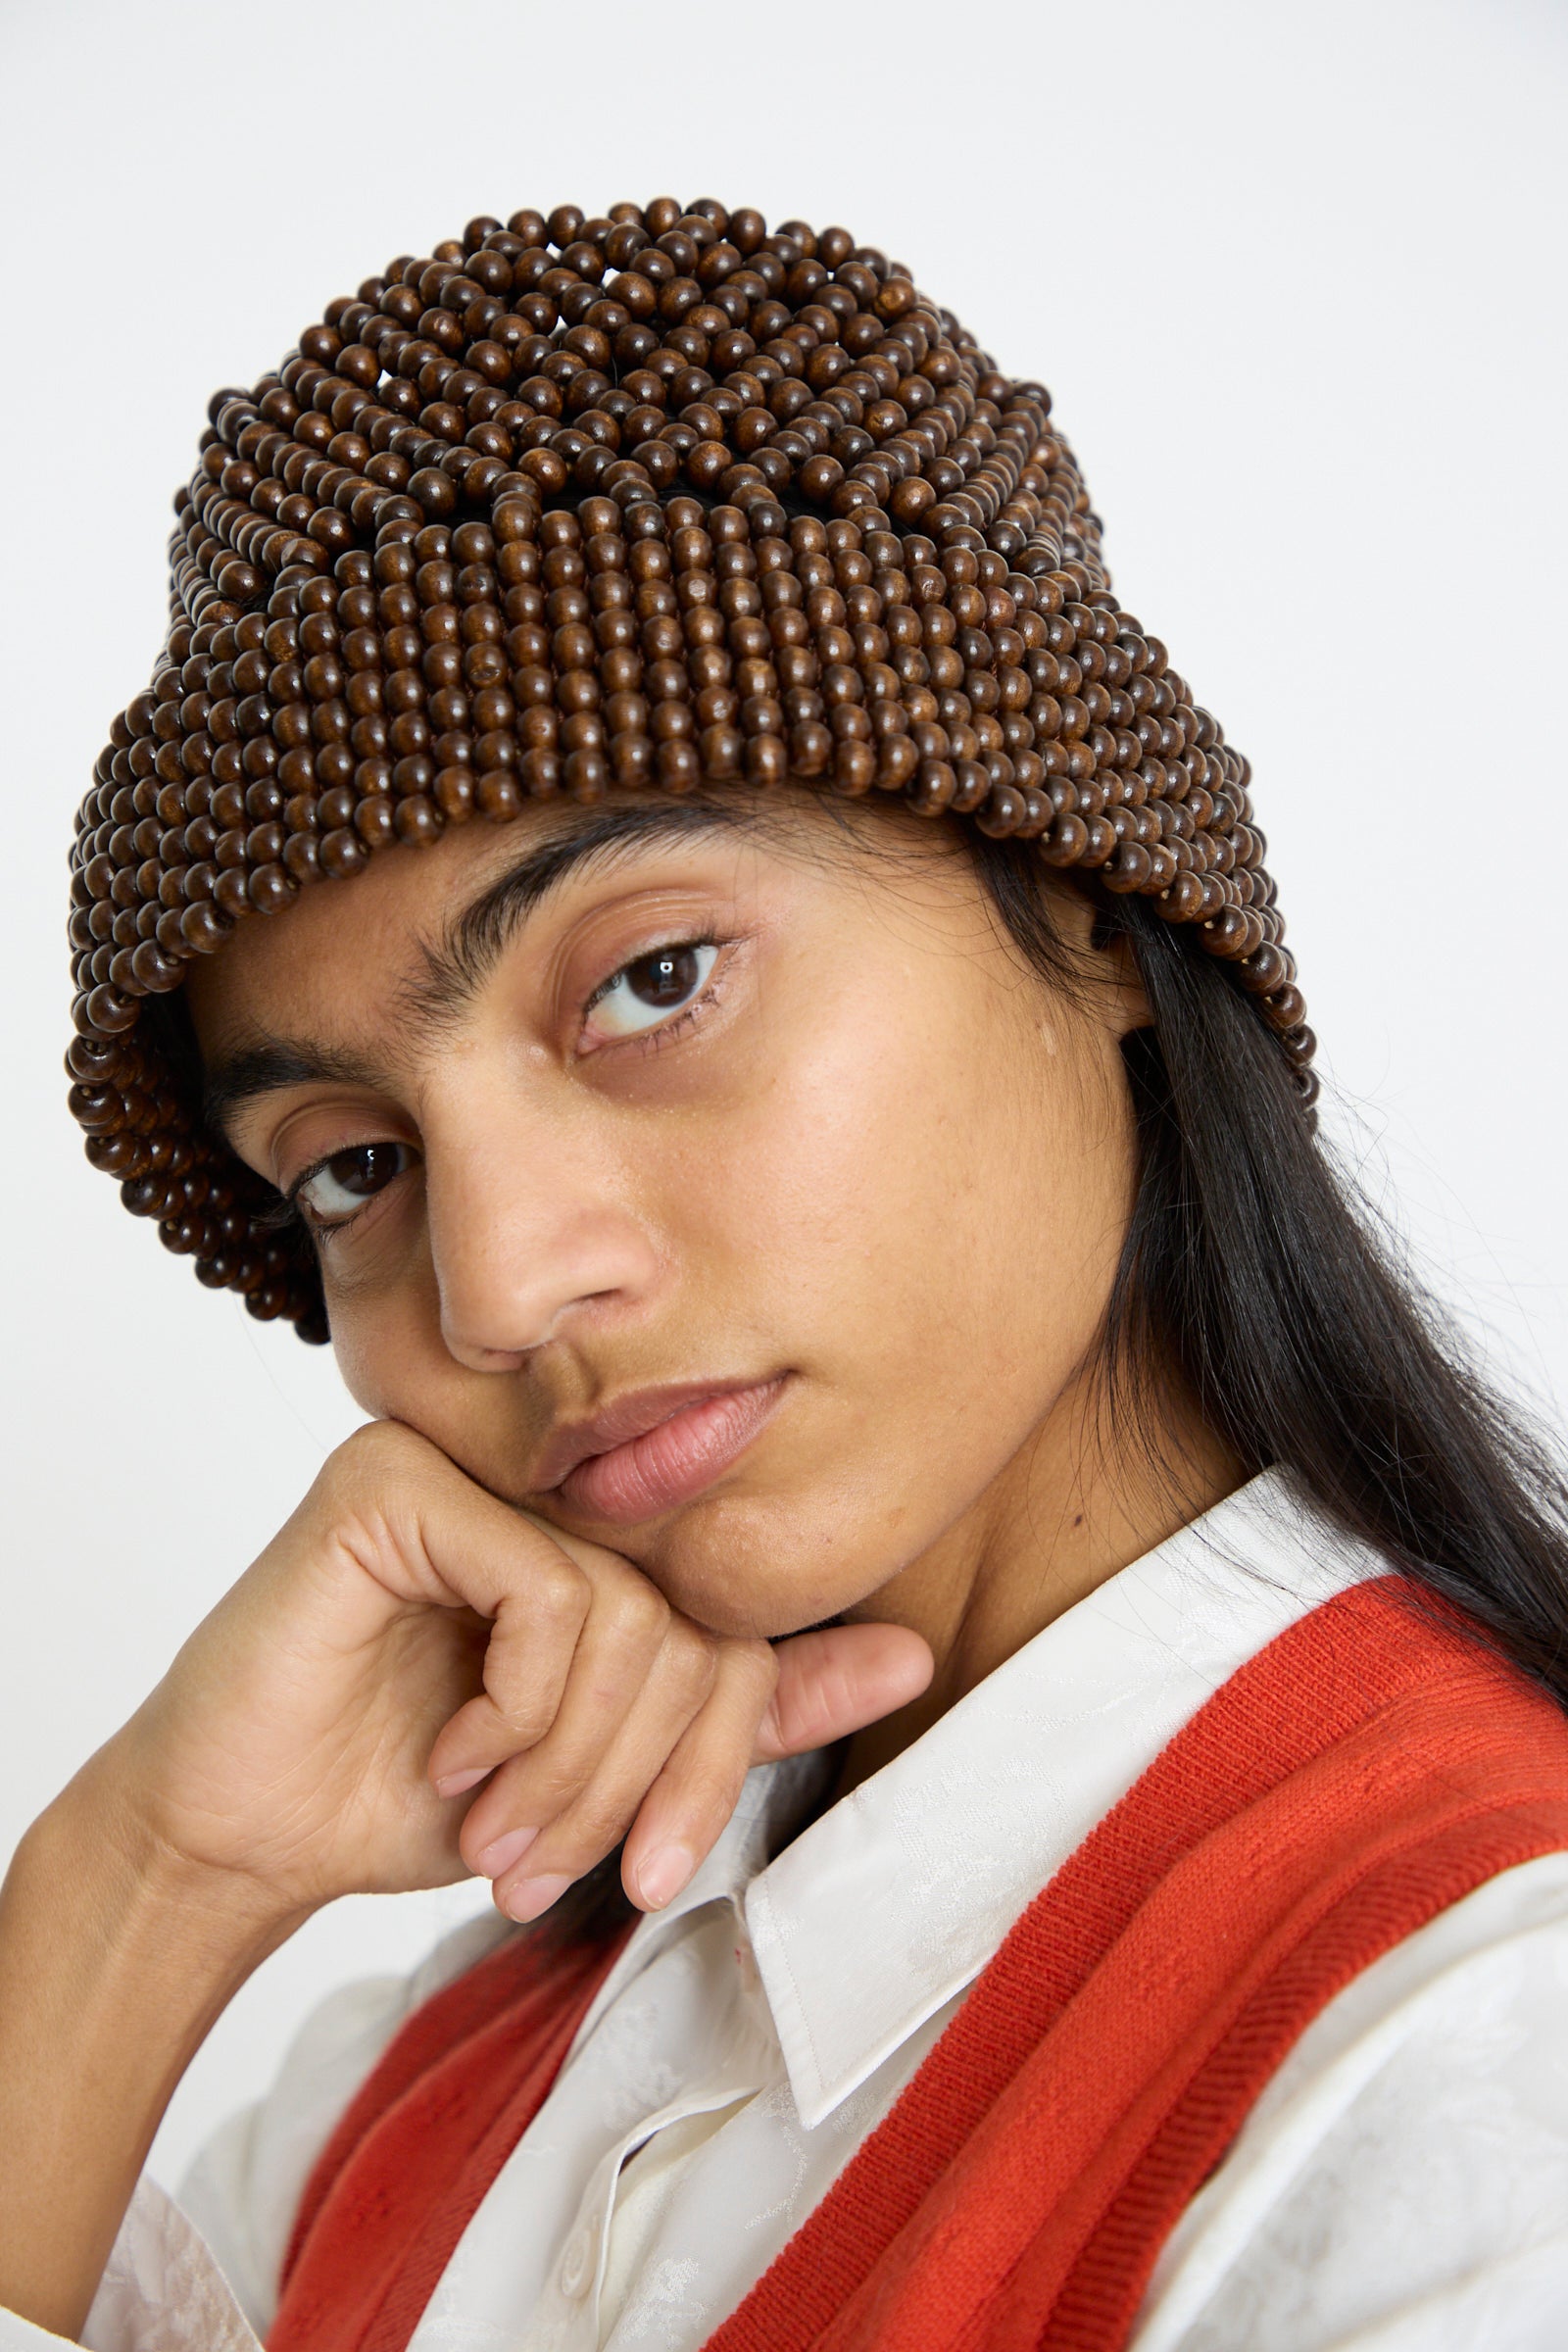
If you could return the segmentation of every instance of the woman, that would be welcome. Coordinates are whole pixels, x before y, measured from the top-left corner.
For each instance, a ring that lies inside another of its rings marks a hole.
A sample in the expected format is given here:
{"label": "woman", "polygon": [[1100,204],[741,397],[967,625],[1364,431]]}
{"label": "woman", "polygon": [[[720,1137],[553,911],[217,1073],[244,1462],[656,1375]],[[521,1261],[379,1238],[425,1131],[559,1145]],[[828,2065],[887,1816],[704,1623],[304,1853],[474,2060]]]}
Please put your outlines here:
{"label": "woman", "polygon": [[[1562,1497],[1551,1469],[1445,1352],[1344,1201],[1311,1135],[1311,1049],[1238,757],[1106,582],[1096,518],[1040,386],[1010,381],[883,256],[837,230],[664,201],[488,221],[339,301],[256,392],[220,394],[175,534],[170,645],[100,764],[77,839],[75,1106],[95,1159],[206,1281],[324,1339],[370,1421],[18,1851],[0,1913],[0,2345],[402,2346],[1547,2345],[1567,2294],[1568,1736]],[[441,1885],[472,1871],[493,1880],[496,1920],[448,1941],[407,1985],[335,1995],[306,2030],[269,2099],[217,2136],[173,2207],[138,2172],[165,2103],[207,2027],[257,1962],[337,1893]]]}

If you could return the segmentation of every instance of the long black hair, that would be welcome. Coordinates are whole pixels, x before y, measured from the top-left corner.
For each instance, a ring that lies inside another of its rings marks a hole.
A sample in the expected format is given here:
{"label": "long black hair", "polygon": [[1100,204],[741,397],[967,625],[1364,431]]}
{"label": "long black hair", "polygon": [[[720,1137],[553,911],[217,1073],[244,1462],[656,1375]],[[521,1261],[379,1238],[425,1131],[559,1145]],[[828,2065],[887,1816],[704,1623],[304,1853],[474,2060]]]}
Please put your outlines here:
{"label": "long black hair", "polygon": [[[1483,1638],[1568,1708],[1568,1494],[1548,1442],[1476,1369],[1465,1342],[1343,1176],[1315,1131],[1279,1046],[1225,970],[1159,919],[1149,902],[1103,896],[1098,922],[1126,934],[1152,1019],[1122,1045],[1140,1143],[1137,1191],[1102,1335],[1112,1411],[1146,1429],[1149,1381],[1161,1364],[1178,1369],[1206,1421],[1250,1472],[1283,1464],[1340,1527],[1389,1556],[1419,1586],[1460,1608]],[[1038,870],[1010,844],[974,836],[973,860],[1009,936],[1040,973],[1060,983],[1061,952]]]}
{"label": "long black hair", "polygon": [[[1101,1336],[1108,1408],[1120,1436],[1159,1448],[1161,1385],[1176,1377],[1248,1474],[1282,1465],[1332,1521],[1401,1567],[1418,1589],[1460,1610],[1478,1637],[1568,1707],[1568,1491],[1549,1444],[1476,1369],[1460,1332],[1406,1267],[1321,1140],[1279,1043],[1227,972],[1143,900],[1097,893],[1097,930],[1125,933],[1152,1018],[1122,1042],[1139,1144],[1136,1195]],[[1042,982],[1074,996],[1084,975],[1054,915],[1059,883],[1031,845],[962,828],[975,872],[1010,941]],[[636,1915],[619,1886],[617,1851],[568,1890],[541,1925],[563,1941],[605,1936]]]}

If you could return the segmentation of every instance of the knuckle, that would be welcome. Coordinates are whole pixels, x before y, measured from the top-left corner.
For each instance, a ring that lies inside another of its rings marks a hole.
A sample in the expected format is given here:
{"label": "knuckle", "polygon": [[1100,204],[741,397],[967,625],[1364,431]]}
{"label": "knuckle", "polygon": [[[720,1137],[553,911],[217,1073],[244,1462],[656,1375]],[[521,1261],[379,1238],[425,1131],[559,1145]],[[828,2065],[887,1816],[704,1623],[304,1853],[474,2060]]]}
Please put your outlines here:
{"label": "knuckle", "polygon": [[547,1617],[564,1627],[577,1629],[589,1613],[592,1596],[588,1580],[574,1563],[562,1555],[545,1563],[539,1573],[532,1597],[534,1605]]}
{"label": "knuckle", "polygon": [[552,1821],[559,1824],[576,1809],[576,1802],[583,1791],[583,1774],[571,1757],[542,1753],[529,1758],[529,1772],[526,1776],[526,1808],[532,1821]]}
{"label": "knuckle", "polygon": [[730,1669],[748,1688],[760,1705],[767,1703],[776,1691],[780,1677],[780,1665],[777,1650],[767,1641],[738,1639],[726,1644],[726,1661]]}
{"label": "knuckle", "polygon": [[741,1755],[722,1759],[711,1757],[694,1765],[684,1781],[682,1792],[685,1808],[689,1813],[721,1828],[735,1810],[746,1776],[748,1758]]}
{"label": "knuckle", "polygon": [[536,1753],[529,1758],[526,1773],[529,1798],[537,1814],[551,1818],[564,1817],[585,1801],[591,1775],[599,1759],[599,1748],[577,1740],[550,1739],[548,1725]]}
{"label": "knuckle", "polygon": [[668,1603],[651,1583],[639,1576],[632,1576],[619,1585],[610,1603],[611,1618],[618,1639],[643,1650],[656,1650],[665,1642],[673,1614]]}
{"label": "knuckle", "polygon": [[661,1661],[665,1672],[683,1694],[695,1699],[706,1695],[716,1678],[718,1659],[715,1643],[688,1621],[674,1618],[665,1633]]}
{"label": "knuckle", "polygon": [[337,1531],[361,1532],[369,1544],[396,1544],[417,1518],[418,1499],[427,1482],[427,1457],[433,1449],[414,1432],[398,1424],[373,1421],[355,1431],[328,1454],[313,1486],[305,1508],[318,1536],[325,1537]]}
{"label": "knuckle", "polygon": [[324,1463],[322,1475],[330,1481],[357,1488],[365,1479],[384,1477],[389,1471],[411,1467],[424,1449],[425,1442],[404,1426],[383,1420],[371,1420],[354,1431],[333,1449]]}
{"label": "knuckle", "polygon": [[509,1690],[503,1687],[489,1693],[498,1732],[514,1748],[532,1748],[545,1737],[554,1719],[554,1706],[548,1694],[532,1690]]}
{"label": "knuckle", "polygon": [[600,1861],[624,1836],[630,1817],[624,1805],[589,1792],[550,1832],[549,1855],[552,1869],[579,1876]]}

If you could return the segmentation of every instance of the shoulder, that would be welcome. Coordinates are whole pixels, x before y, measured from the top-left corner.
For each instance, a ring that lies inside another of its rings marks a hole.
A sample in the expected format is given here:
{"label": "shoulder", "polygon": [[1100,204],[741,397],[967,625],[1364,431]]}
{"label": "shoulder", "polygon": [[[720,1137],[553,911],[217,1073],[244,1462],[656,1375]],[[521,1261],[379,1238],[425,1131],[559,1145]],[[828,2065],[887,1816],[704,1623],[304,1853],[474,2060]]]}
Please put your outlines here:
{"label": "shoulder", "polygon": [[1421,2349],[1504,2341],[1524,2352],[1556,2344],[1568,2293],[1568,1854],[1552,1852],[1497,1874],[1385,1953],[1334,1998],[1301,2036],[1256,2103],[1226,2159],[1193,2201],[1159,2258],[1134,2342],[1137,2352],[1200,2352],[1266,2338],[1273,2352],[1310,2352],[1373,2342]]}

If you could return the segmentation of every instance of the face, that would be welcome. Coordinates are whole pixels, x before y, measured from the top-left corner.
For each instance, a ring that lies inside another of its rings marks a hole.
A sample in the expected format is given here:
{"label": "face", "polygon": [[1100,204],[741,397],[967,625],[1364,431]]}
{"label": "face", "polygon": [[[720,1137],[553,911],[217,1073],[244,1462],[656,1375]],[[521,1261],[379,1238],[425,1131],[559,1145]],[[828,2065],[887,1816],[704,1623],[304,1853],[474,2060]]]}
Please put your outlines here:
{"label": "face", "polygon": [[[293,1200],[315,1235],[337,1360],[359,1403],[422,1431],[485,1488],[637,1562],[680,1609],[720,1633],[776,1637],[856,1607],[988,1517],[1093,1349],[1131,1207],[1134,1137],[1117,1043],[1137,1008],[1106,956],[1104,982],[1071,1003],[1034,974],[1002,929],[955,826],[800,792],[705,808],[651,799],[533,808],[512,824],[451,832],[435,848],[384,850],[354,882],[310,888],[284,915],[247,922],[188,985],[218,1119],[244,1159]],[[635,1436],[590,1429],[599,1451],[558,1478],[591,1422],[625,1401]],[[1088,950],[1088,904],[1056,884],[1064,926]]]}

